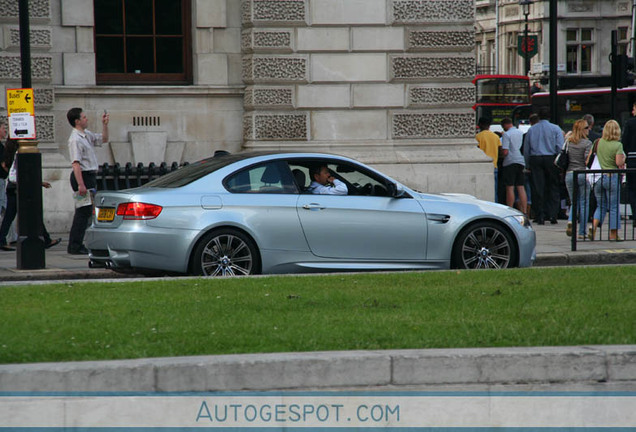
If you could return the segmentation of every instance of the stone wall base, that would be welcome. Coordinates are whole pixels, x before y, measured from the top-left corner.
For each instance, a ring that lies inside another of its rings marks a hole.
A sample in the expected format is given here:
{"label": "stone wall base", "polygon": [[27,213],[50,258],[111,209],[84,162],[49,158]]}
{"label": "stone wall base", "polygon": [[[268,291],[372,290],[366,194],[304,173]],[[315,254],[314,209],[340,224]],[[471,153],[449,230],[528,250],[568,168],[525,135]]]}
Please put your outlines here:
{"label": "stone wall base", "polygon": [[527,387],[540,386],[582,388],[602,385],[611,388],[636,389],[636,347],[632,345],[618,346],[601,346],[441,349],[286,353],[182,357],[108,361],[0,365],[0,388],[5,392],[176,392],[297,390],[342,390],[346,389],[407,390],[423,389],[438,386],[473,386],[522,385]]}

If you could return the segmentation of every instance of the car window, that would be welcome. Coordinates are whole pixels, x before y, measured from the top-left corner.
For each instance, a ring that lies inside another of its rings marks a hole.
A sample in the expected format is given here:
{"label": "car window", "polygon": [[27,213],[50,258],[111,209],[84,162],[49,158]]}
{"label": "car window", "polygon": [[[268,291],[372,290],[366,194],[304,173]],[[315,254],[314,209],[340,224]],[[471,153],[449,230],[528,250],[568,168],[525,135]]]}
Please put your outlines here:
{"label": "car window", "polygon": [[254,193],[283,194],[298,193],[291,173],[286,163],[279,161],[273,161],[252,166],[241,170],[228,176],[224,182],[225,187],[229,192],[236,193]]}
{"label": "car window", "polygon": [[349,195],[378,196],[389,196],[389,194],[384,179],[379,179],[371,173],[359,170],[358,168],[351,165],[334,165],[330,164],[328,166],[331,171],[335,172],[335,176],[349,185]]}
{"label": "car window", "polygon": [[227,155],[220,157],[213,157],[201,160],[197,162],[186,165],[176,170],[149,182],[144,186],[148,187],[169,188],[176,188],[184,186],[209,174],[219,169],[242,159],[243,155]]}
{"label": "car window", "polygon": [[348,189],[348,195],[379,196],[390,196],[384,179],[355,165],[344,162],[336,163],[332,161],[306,160],[295,160],[289,162],[289,167],[294,177],[297,184],[302,192],[306,191],[312,180],[309,174],[309,168],[313,165],[326,165],[335,177],[345,183]]}

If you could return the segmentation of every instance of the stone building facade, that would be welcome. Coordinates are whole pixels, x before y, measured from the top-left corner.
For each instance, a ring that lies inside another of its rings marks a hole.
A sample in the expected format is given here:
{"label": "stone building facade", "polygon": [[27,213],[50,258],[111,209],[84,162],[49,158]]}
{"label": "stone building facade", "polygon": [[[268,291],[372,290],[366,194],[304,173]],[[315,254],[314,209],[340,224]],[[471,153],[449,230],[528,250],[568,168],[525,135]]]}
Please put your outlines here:
{"label": "stone building facade", "polygon": [[[475,0],[181,0],[187,2],[190,44],[186,57],[191,73],[188,83],[149,85],[143,82],[109,84],[99,81],[96,71],[96,0],[30,0],[33,83],[36,97],[36,129],[43,160],[43,177],[54,185],[43,193],[46,222],[49,231],[66,231],[70,225],[73,206],[68,178],[71,172],[66,141],[71,130],[64,115],[71,106],[83,107],[89,118],[89,129],[99,130],[99,118],[105,109],[111,114],[110,143],[99,150],[100,163],[193,162],[221,149],[233,152],[255,150],[306,150],[344,154],[370,164],[420,191],[469,193],[490,200],[493,185],[491,161],[475,146],[474,89],[471,82],[475,69],[474,30]],[[0,0],[0,91],[0,112],[5,115],[4,89],[20,87],[18,7],[14,0]]]}
{"label": "stone building facade", "polygon": [[[611,50],[611,31],[617,30],[618,52],[634,56],[632,19],[634,4],[633,0],[557,0],[558,15],[557,20],[557,56],[559,75],[574,78],[590,78],[589,84],[594,84],[595,77],[608,76],[612,73],[609,58]],[[517,45],[517,37],[525,34],[525,21],[524,9],[519,0],[476,0],[476,56],[478,71],[505,74],[525,74],[523,57],[518,54]],[[549,10],[550,2],[546,0],[533,0],[528,9],[528,35],[537,35],[539,44],[538,54],[530,60],[530,76],[536,80],[547,77],[549,62]]]}

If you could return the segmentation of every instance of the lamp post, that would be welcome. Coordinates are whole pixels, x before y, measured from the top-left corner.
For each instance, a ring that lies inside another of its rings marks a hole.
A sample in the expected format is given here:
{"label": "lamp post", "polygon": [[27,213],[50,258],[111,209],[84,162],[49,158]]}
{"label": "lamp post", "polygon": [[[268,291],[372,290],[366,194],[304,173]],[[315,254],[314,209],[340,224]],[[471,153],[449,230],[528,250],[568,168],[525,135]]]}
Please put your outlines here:
{"label": "lamp post", "polygon": [[[44,242],[40,235],[42,230],[43,221],[42,214],[42,188],[41,155],[37,147],[38,141],[20,140],[18,152],[16,156],[16,162],[18,170],[17,177],[17,209],[19,237],[17,247],[17,268],[21,270],[28,269],[45,269],[45,261]],[[19,22],[22,88],[31,88],[32,84],[31,75],[30,30],[28,0],[19,0]]]}
{"label": "lamp post", "polygon": [[521,0],[520,3],[523,9],[523,13],[525,18],[525,22],[524,43],[521,45],[524,49],[524,57],[525,75],[528,76],[530,67],[529,61],[528,42],[528,16],[530,12],[530,4],[533,2],[530,0]]}

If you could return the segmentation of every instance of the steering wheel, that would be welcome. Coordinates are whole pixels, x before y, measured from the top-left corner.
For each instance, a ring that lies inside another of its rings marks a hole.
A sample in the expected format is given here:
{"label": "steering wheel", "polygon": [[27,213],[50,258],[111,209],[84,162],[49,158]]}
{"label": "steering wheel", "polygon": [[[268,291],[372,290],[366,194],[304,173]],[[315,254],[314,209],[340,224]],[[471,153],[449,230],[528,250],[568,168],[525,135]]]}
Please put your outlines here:
{"label": "steering wheel", "polygon": [[371,195],[373,191],[373,187],[371,183],[368,183],[364,185],[365,186],[359,188],[360,193],[363,195]]}

